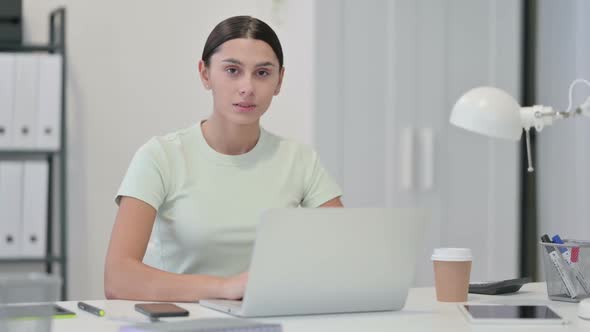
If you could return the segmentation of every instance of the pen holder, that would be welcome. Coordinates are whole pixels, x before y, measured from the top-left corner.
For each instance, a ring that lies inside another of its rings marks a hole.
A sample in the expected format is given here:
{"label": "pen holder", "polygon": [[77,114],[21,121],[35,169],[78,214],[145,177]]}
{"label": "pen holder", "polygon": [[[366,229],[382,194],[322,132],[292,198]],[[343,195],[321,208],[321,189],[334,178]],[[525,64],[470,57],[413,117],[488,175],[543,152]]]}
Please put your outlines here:
{"label": "pen holder", "polygon": [[543,259],[543,264],[547,288],[548,297],[552,300],[571,302],[578,302],[582,299],[590,297],[590,242],[586,241],[569,240],[565,239],[562,244],[539,242]]}
{"label": "pen holder", "polygon": [[[57,276],[40,273],[0,273],[0,331],[15,332],[50,332],[52,325],[52,313],[49,309],[41,311],[37,310],[33,314],[26,304],[19,304],[29,302],[54,302],[59,300],[59,292],[61,284],[61,278]],[[23,307],[15,309],[10,307],[6,307],[5,304],[16,304]]]}

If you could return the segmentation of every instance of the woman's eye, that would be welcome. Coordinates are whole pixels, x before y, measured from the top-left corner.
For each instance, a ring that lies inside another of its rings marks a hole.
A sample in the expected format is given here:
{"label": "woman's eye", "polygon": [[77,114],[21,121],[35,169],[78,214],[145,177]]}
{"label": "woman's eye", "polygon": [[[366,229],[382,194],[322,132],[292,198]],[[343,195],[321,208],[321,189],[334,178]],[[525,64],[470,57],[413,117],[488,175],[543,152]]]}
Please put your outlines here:
{"label": "woman's eye", "polygon": [[226,71],[228,73],[231,75],[234,75],[238,73],[238,70],[235,68],[229,67],[231,68],[227,68]]}
{"label": "woman's eye", "polygon": [[267,71],[265,70],[261,70],[257,72],[257,75],[261,77],[265,77],[271,74]]}

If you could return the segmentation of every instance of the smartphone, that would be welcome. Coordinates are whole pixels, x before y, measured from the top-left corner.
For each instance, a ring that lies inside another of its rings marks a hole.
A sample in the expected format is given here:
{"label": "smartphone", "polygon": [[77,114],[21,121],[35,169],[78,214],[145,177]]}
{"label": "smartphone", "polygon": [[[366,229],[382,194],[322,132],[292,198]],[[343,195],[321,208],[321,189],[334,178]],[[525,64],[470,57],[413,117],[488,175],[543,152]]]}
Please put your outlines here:
{"label": "smartphone", "polygon": [[141,313],[146,315],[151,318],[170,317],[175,317],[188,316],[190,312],[172,303],[139,303],[135,305],[135,310]]}

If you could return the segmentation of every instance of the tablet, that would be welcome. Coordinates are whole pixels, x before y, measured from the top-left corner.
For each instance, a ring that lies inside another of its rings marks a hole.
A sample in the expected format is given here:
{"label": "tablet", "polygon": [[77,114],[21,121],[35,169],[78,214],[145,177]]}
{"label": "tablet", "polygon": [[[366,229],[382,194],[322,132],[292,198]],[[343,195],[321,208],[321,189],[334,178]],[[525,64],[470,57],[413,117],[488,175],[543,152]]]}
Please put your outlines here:
{"label": "tablet", "polygon": [[555,325],[567,324],[567,321],[549,307],[545,305],[508,305],[500,304],[478,305],[462,304],[458,306],[471,323],[480,324],[557,324]]}

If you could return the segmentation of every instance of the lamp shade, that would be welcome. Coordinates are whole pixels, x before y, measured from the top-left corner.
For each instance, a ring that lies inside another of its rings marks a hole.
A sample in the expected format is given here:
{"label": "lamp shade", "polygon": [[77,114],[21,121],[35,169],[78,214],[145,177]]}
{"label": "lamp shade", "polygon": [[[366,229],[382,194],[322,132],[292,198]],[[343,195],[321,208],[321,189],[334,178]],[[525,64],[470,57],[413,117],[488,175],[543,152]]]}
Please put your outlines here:
{"label": "lamp shade", "polygon": [[520,111],[521,108],[514,98],[504,91],[493,87],[479,87],[471,90],[464,94],[456,103],[453,108],[450,119],[450,123],[461,128],[491,137],[507,139],[518,141],[521,136],[523,128],[521,124]]}

